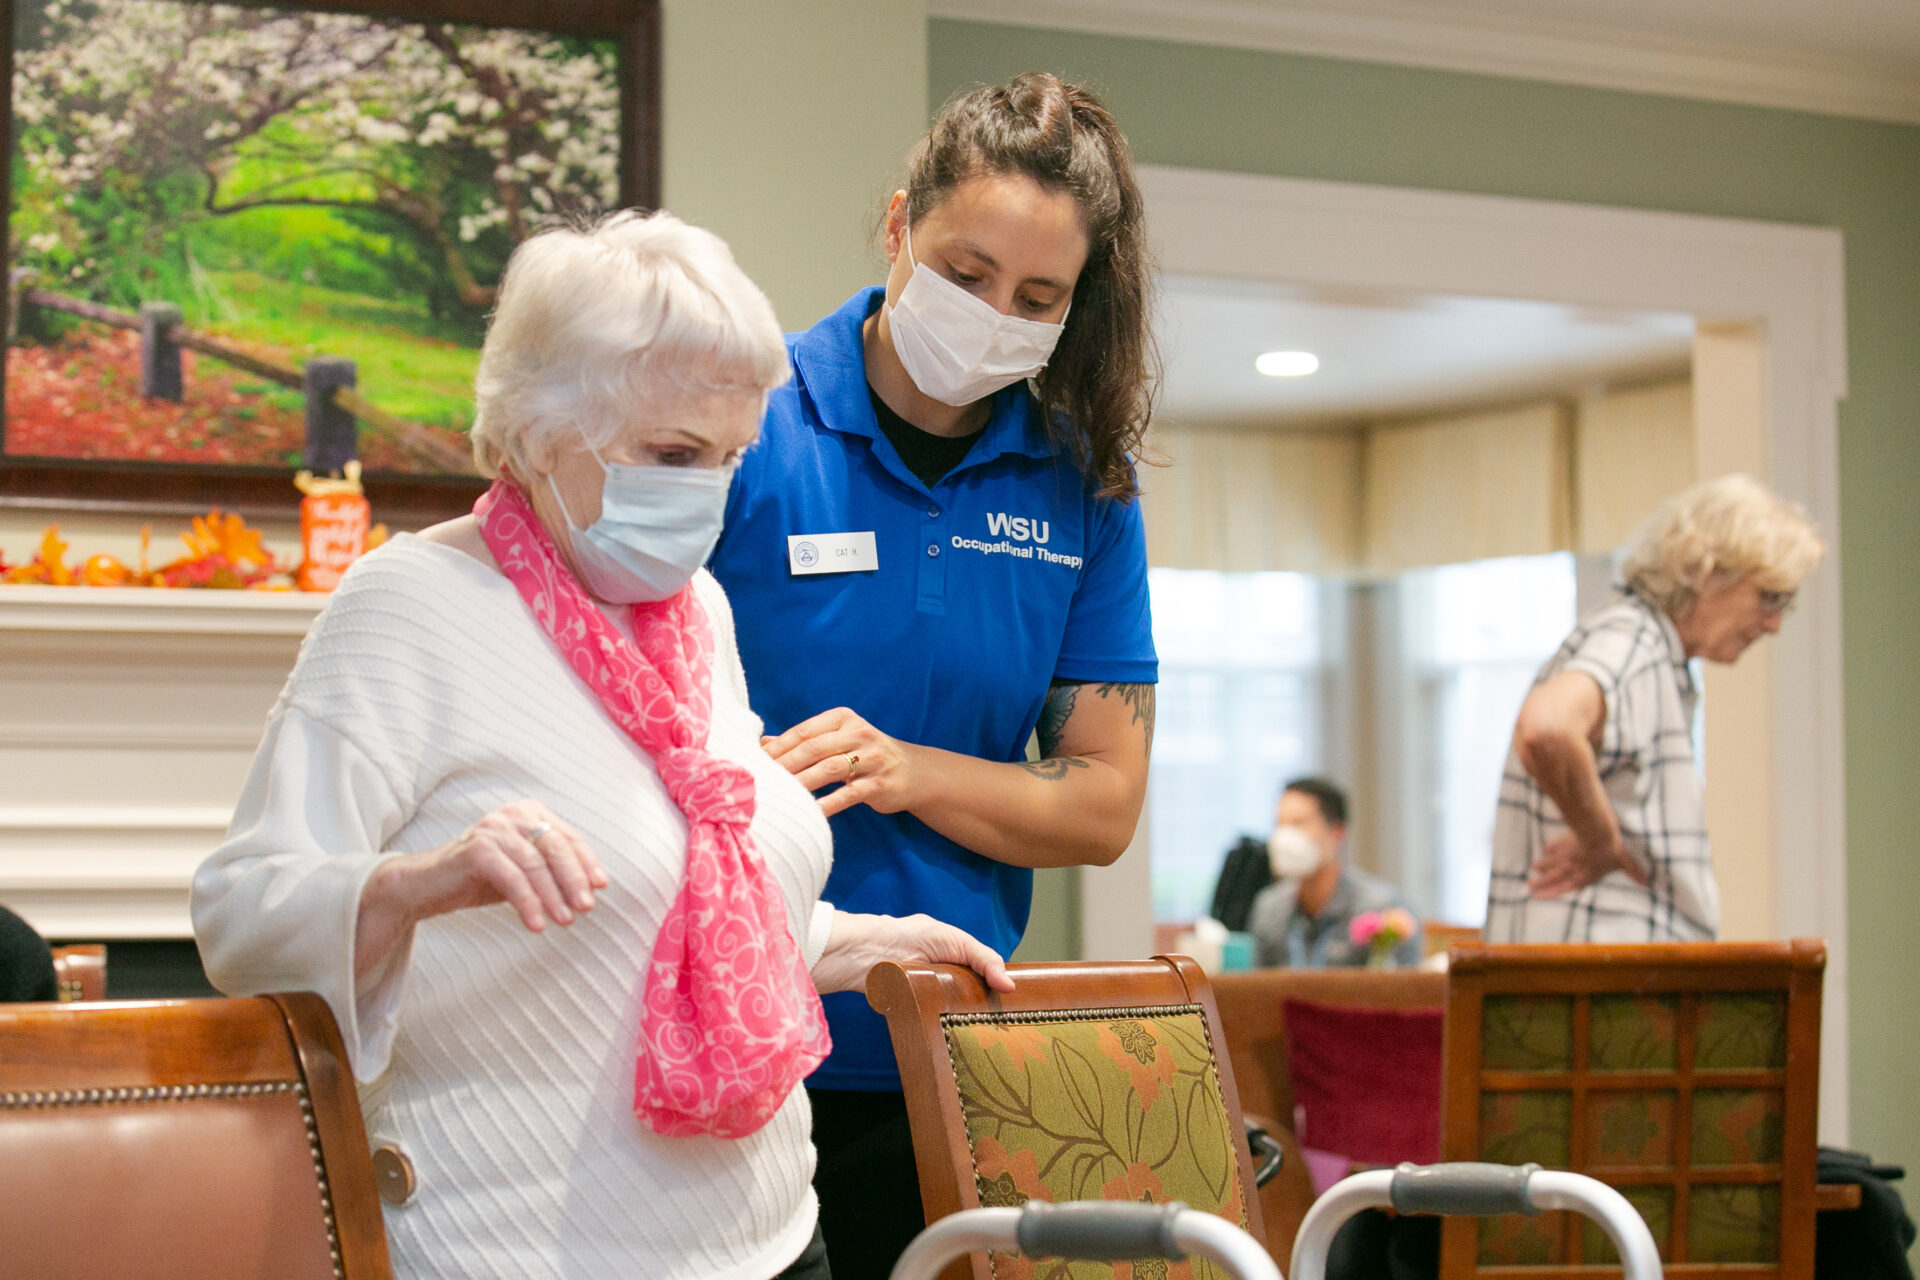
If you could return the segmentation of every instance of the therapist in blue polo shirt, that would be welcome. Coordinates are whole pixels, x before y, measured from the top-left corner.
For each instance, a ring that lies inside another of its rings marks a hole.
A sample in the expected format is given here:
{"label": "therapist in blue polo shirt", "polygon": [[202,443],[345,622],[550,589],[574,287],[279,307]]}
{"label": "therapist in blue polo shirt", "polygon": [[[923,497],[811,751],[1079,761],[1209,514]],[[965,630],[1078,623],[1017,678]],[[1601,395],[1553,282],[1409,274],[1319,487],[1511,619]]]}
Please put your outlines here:
{"label": "therapist in blue polo shirt", "polygon": [[[1148,420],[1153,385],[1141,203],[1126,142],[1108,112],[1087,91],[1041,73],[952,100],[910,156],[907,187],[892,196],[883,225],[889,277],[789,341],[795,378],[773,394],[759,444],[747,453],[732,488],[723,535],[709,565],[732,599],[752,704],[767,724],[769,751],[821,797],[836,838],[827,898],[844,911],[923,912],[963,927],[1005,955],[1019,943],[1028,917],[1033,867],[1112,863],[1129,843],[1143,806],[1157,676],[1133,458]],[[834,1052],[810,1079],[823,1227],[836,1280],[880,1280],[923,1221],[898,1074],[884,1023],[854,991],[826,999]],[[1040,759],[1025,756],[1037,729]]]}

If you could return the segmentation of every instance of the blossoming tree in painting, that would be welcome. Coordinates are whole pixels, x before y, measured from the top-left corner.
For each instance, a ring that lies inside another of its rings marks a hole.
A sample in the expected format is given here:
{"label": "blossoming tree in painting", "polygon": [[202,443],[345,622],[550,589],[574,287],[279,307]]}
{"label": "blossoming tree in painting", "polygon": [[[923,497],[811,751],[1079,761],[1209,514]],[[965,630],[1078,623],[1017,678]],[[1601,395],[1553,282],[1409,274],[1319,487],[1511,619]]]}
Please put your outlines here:
{"label": "blossoming tree in painting", "polygon": [[[52,0],[35,48],[22,49],[15,63],[15,117],[28,170],[64,194],[115,192],[170,221],[222,216],[265,207],[317,206],[378,213],[430,244],[467,305],[481,309],[491,304],[498,260],[518,241],[571,209],[616,202],[619,94],[610,52],[526,30],[392,24],[363,16],[135,0],[100,5]],[[110,228],[86,226],[80,201],[70,201],[64,218],[52,207],[30,250],[89,244]],[[505,232],[489,253],[486,232]]]}
{"label": "blossoming tree in painting", "polygon": [[[266,359],[324,352],[362,360],[361,391],[407,418],[463,431],[480,331],[511,248],[546,225],[619,203],[620,87],[613,43],[512,28],[393,22],[373,16],[151,0],[39,0],[15,0],[23,12],[14,68],[15,180],[9,263],[50,289],[125,310],[160,299],[183,306],[187,322],[260,347]],[[26,342],[70,341],[72,326],[55,316],[50,333],[26,326]],[[22,411],[9,388],[9,420]]]}

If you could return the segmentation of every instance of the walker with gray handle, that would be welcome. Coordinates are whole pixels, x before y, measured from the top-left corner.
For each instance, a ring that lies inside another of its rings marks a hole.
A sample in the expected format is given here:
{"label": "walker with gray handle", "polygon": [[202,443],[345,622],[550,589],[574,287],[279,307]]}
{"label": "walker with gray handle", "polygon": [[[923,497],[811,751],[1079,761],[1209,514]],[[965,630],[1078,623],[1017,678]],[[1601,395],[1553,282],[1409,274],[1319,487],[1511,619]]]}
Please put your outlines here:
{"label": "walker with gray handle", "polygon": [[[1055,1205],[1035,1201],[1022,1208],[985,1208],[962,1211],[937,1221],[916,1237],[894,1267],[889,1280],[935,1280],[946,1263],[966,1253],[987,1250],[1023,1253],[1027,1256],[1117,1261],[1146,1257],[1180,1259],[1194,1254],[1218,1262],[1235,1280],[1281,1280],[1279,1271],[1259,1242],[1228,1220],[1178,1204],[1089,1201]],[[1324,1280],[1327,1251],[1340,1225],[1363,1208],[1392,1207],[1403,1213],[1472,1216],[1568,1209],[1597,1220],[1623,1260],[1624,1280],[1660,1280],[1662,1273],[1655,1243],[1643,1220],[1619,1192],[1585,1175],[1541,1170],[1537,1165],[1512,1166],[1458,1163],[1367,1172],[1344,1179],[1315,1202],[1300,1227],[1292,1257],[1291,1280]]]}
{"label": "walker with gray handle", "polygon": [[1402,1213],[1454,1216],[1484,1216],[1513,1213],[1532,1215],[1544,1210],[1574,1210],[1596,1221],[1610,1238],[1622,1262],[1625,1280],[1660,1280],[1662,1270],[1656,1245],[1642,1217],[1616,1189],[1578,1173],[1542,1170],[1536,1163],[1516,1166],[1465,1162],[1420,1166],[1411,1164],[1353,1175],[1334,1185],[1311,1206],[1298,1231],[1290,1265],[1291,1280],[1324,1280],[1327,1252],[1338,1229],[1362,1209],[1391,1207]]}
{"label": "walker with gray handle", "polygon": [[931,1224],[915,1238],[893,1268],[889,1280],[935,1280],[945,1265],[963,1254],[987,1250],[1022,1253],[1027,1256],[1119,1261],[1147,1257],[1180,1259],[1193,1255],[1212,1259],[1238,1280],[1281,1280],[1280,1272],[1262,1246],[1241,1228],[1223,1218],[1176,1203],[1152,1204],[1127,1201],[1079,1201],[1056,1204],[1030,1201],[1024,1208],[983,1208],[960,1211]]}

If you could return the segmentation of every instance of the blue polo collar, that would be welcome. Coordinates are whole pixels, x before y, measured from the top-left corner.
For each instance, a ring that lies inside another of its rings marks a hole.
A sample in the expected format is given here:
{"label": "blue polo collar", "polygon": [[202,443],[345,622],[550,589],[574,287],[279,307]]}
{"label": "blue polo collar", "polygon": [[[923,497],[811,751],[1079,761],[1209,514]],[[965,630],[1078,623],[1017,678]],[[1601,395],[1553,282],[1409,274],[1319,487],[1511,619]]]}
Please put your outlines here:
{"label": "blue polo collar", "polygon": [[[796,372],[824,427],[838,432],[884,441],[872,407],[864,363],[862,326],[884,301],[884,287],[872,287],[856,293],[843,306],[791,340]],[[997,391],[984,435],[950,476],[1008,453],[1043,459],[1053,458],[1058,453],[1042,428],[1038,403],[1022,382]]]}

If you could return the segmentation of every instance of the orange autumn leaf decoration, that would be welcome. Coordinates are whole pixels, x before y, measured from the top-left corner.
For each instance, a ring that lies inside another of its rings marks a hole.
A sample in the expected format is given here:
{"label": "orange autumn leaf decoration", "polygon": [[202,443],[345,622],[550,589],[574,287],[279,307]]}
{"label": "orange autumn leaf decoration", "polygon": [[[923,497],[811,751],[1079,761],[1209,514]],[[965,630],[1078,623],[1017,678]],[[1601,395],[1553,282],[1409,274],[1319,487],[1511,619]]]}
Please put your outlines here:
{"label": "orange autumn leaf decoration", "polygon": [[137,568],[130,568],[115,556],[100,553],[89,557],[76,569],[66,566],[69,544],[59,536],[59,526],[49,526],[44,533],[37,556],[26,564],[11,566],[0,565],[0,583],[68,586],[72,585],[271,589],[270,579],[285,570],[265,547],[261,532],[248,527],[243,517],[215,509],[206,516],[194,518],[192,530],[180,535],[186,554],[157,568],[150,568],[151,526],[141,527]]}
{"label": "orange autumn leaf decoration", "polygon": [[54,524],[44,531],[40,549],[34,560],[8,570],[3,581],[10,583],[68,586],[76,582],[75,574],[64,563],[69,544],[60,538],[58,526]]}
{"label": "orange autumn leaf decoration", "polygon": [[223,514],[216,508],[205,517],[195,517],[192,530],[180,535],[188,554],[153,571],[150,581],[154,586],[234,589],[259,586],[280,567],[264,547],[260,531],[248,528],[243,518],[235,514]]}
{"label": "orange autumn leaf decoration", "polygon": [[50,526],[44,534],[38,559],[46,566],[50,575],[48,581],[53,585],[73,585],[75,575],[65,566],[64,557],[70,545],[58,537],[58,526]]}
{"label": "orange autumn leaf decoration", "polygon": [[269,563],[273,557],[264,548],[260,532],[247,527],[242,517],[236,514],[223,515],[216,507],[208,516],[194,518],[192,531],[180,535],[188,550],[190,559],[199,559],[216,555],[224,557],[234,568],[257,567]]}

